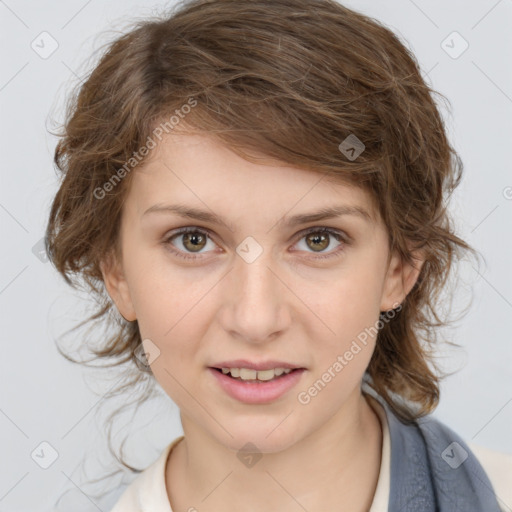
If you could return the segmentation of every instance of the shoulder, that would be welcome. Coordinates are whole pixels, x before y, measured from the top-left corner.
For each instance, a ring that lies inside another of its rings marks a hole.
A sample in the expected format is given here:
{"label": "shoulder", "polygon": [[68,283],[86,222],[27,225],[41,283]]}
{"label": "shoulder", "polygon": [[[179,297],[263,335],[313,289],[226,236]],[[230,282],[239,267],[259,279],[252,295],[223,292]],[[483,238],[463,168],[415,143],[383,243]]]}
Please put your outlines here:
{"label": "shoulder", "polygon": [[498,502],[500,510],[508,512],[512,509],[512,454],[491,450],[473,443],[467,442],[456,433],[448,426],[431,414],[417,421],[424,436],[430,439],[430,447],[435,460],[442,460],[453,469],[471,463],[470,473],[477,477],[479,482],[484,483],[485,476],[476,474],[480,469],[487,477]]}
{"label": "shoulder", "polygon": [[512,510],[512,454],[505,453],[491,450],[473,443],[467,443],[473,453],[484,469],[492,484],[502,510]]}
{"label": "shoulder", "polygon": [[162,452],[156,460],[136,477],[124,491],[110,512],[139,512],[146,509],[151,510],[156,510],[164,512],[172,512],[168,499],[165,482],[165,467],[168,456],[173,447],[184,437],[180,436],[166,446]]}

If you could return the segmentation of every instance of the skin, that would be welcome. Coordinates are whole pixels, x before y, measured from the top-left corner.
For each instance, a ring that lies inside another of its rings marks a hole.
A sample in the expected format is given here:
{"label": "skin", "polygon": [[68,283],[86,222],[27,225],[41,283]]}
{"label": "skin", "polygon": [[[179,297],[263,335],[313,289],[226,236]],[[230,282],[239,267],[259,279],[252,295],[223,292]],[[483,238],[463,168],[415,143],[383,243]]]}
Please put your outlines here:
{"label": "skin", "polygon": [[[361,390],[361,382],[376,343],[371,334],[362,349],[306,406],[298,401],[297,394],[308,389],[347,350],[360,333],[377,324],[379,312],[389,310],[403,302],[418,277],[422,262],[414,268],[388,252],[387,230],[373,208],[371,197],[363,190],[347,184],[329,182],[319,174],[278,163],[250,163],[208,136],[171,134],[161,141],[144,165],[137,168],[121,215],[121,261],[109,260],[101,264],[107,291],[125,319],[138,321],[142,339],[149,339],[161,352],[150,365],[156,380],[179,407],[185,439],[177,445],[166,462],[167,491],[173,511],[245,511],[275,510],[312,512],[330,510],[367,511],[371,505],[380,470],[382,435],[380,422]],[[230,398],[217,384],[207,368],[217,362],[237,358],[253,360],[280,359],[306,368],[297,386],[270,404],[249,405]],[[330,205],[360,205],[374,216],[370,221],[353,214],[284,229],[275,224],[284,217],[314,211]],[[202,221],[181,218],[171,213],[142,214],[155,203],[179,203],[217,213],[229,221],[232,229]],[[264,250],[251,264],[237,254],[236,247],[250,235]],[[181,234],[166,242],[176,229],[188,226],[210,231],[210,238],[201,239],[197,249]],[[327,227],[350,236],[349,244],[328,234],[325,245],[301,232],[313,228]],[[264,455],[252,468],[241,463],[236,452],[249,441]],[[195,256],[197,260],[183,260],[169,249]]]}

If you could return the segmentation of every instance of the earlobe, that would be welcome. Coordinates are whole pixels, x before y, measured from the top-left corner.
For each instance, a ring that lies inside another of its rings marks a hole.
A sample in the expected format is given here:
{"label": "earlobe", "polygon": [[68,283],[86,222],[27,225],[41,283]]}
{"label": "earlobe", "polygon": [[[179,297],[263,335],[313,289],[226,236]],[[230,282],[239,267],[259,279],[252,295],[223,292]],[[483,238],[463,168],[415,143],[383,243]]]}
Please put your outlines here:
{"label": "earlobe", "polygon": [[424,260],[420,253],[413,253],[414,258],[412,263],[406,262],[399,254],[395,252],[390,260],[389,266],[384,285],[380,309],[381,313],[395,308],[404,301],[407,296],[416,283],[422,268]]}
{"label": "earlobe", "polygon": [[132,321],[136,320],[136,316],[127,282],[123,272],[118,262],[112,257],[110,257],[100,263],[100,268],[107,291],[122,317],[128,321]]}

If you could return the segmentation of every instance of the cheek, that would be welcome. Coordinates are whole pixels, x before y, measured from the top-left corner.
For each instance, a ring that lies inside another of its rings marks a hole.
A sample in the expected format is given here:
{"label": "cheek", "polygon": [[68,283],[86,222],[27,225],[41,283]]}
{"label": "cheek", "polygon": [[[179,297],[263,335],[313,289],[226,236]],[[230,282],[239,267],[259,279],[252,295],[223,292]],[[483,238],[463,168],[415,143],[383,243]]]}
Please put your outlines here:
{"label": "cheek", "polygon": [[182,320],[189,314],[194,314],[194,309],[198,304],[207,291],[209,280],[205,280],[197,276],[191,276],[191,272],[172,264],[164,248],[134,249],[126,259],[127,277],[130,287],[130,294],[142,334],[148,337],[162,337],[167,333],[172,334]]}
{"label": "cheek", "polygon": [[151,363],[151,368],[158,382],[173,398],[179,394],[179,382],[185,383],[194,363],[194,357],[199,349],[197,344],[201,337],[202,324],[196,320],[203,317],[201,298],[205,293],[202,288],[193,285],[180,274],[155,265],[147,265],[144,272],[132,273],[131,290],[130,290],[142,340],[149,339],[157,356]]}
{"label": "cheek", "polygon": [[187,317],[186,312],[182,313],[183,304],[180,303],[180,310],[177,315],[171,315],[163,309],[159,311],[155,309],[148,311],[143,323],[138,326],[142,336],[151,339],[157,347],[158,355],[151,363],[151,369],[158,383],[170,398],[182,409],[187,410],[194,401],[191,402],[191,396],[202,396],[197,387],[198,366],[201,362],[197,355],[200,351],[200,342],[202,335],[201,326],[194,322],[192,316]]}
{"label": "cheek", "polygon": [[[305,393],[305,402],[313,404],[311,410],[317,407],[338,408],[354,388],[359,385],[373,353],[378,332],[380,293],[378,274],[367,261],[362,261],[360,266],[345,269],[332,279],[324,294],[317,286],[308,288],[312,300],[310,305],[312,322],[309,338],[316,341],[314,356],[315,367],[301,391]],[[300,404],[304,403],[297,397]]]}
{"label": "cheek", "polygon": [[[200,349],[199,344],[211,320],[212,311],[209,299],[211,290],[215,283],[215,276],[192,276],[190,271],[173,266],[161,256],[149,259],[135,253],[131,261],[131,294],[140,332],[142,339],[150,339],[160,351],[159,359],[155,360],[153,373],[168,381],[171,387],[177,384],[168,374],[187,376],[193,365],[197,364],[197,355]],[[145,261],[144,266],[136,264]],[[136,271],[141,267],[145,271]]]}
{"label": "cheek", "polygon": [[378,332],[378,308],[371,307],[365,302],[359,304],[359,310],[355,300],[345,309],[332,310],[332,314],[329,320],[331,330],[321,327],[322,334],[312,338],[316,340],[314,354],[314,366],[298,392],[296,397],[298,403],[310,417],[323,417],[327,411],[334,412],[340,408],[350,395],[360,384],[373,353]]}
{"label": "cheek", "polygon": [[381,292],[379,276],[369,265],[362,265],[361,268],[346,268],[332,276],[330,280],[321,285],[309,283],[305,289],[305,301],[311,313],[311,318],[315,317],[315,336],[319,335],[333,348],[341,349],[354,338],[376,325],[379,318]]}

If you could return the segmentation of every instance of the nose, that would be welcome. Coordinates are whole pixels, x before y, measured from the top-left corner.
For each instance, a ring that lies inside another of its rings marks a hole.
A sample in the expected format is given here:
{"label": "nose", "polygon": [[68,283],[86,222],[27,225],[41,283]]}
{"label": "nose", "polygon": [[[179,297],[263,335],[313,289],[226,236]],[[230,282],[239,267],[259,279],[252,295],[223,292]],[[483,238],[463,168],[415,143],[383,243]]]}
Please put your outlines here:
{"label": "nose", "polygon": [[222,320],[224,329],[232,335],[253,344],[260,344],[274,339],[289,328],[291,318],[290,311],[290,298],[293,294],[284,283],[275,264],[270,256],[270,251],[264,252],[251,262],[241,257],[235,258],[234,267],[224,281],[223,297],[224,297]]}

